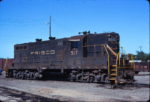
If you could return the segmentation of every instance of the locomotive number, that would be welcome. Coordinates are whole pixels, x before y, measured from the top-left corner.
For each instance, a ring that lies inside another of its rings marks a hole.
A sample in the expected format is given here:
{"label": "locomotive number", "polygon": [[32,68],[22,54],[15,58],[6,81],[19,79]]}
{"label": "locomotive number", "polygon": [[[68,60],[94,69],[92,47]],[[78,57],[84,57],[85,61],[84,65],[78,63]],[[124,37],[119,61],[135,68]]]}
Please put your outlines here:
{"label": "locomotive number", "polygon": [[78,50],[75,49],[70,51],[71,55],[77,55],[78,54]]}

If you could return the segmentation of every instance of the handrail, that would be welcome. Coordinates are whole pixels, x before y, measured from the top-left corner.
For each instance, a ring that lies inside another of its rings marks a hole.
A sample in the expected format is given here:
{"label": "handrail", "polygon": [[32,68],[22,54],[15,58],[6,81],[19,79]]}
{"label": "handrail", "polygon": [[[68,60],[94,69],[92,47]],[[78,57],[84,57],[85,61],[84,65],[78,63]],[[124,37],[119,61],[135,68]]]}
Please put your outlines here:
{"label": "handrail", "polygon": [[[131,66],[133,67],[133,70],[135,70],[135,63],[133,62],[131,62]],[[132,54],[131,56],[131,60],[134,60],[134,58]]]}
{"label": "handrail", "polygon": [[82,47],[87,47],[98,46],[104,46],[104,44],[95,44],[93,45],[85,45]]}
{"label": "handrail", "polygon": [[[98,46],[105,46],[108,50],[109,48],[109,50],[113,55],[117,56],[116,52],[113,51],[111,47],[107,44],[96,44],[92,45],[86,45],[82,47],[88,47],[95,46],[93,47]],[[106,49],[105,48],[105,50],[106,50]]]}
{"label": "handrail", "polygon": [[106,46],[109,50],[109,52],[110,50],[112,54],[116,56],[117,56],[116,52],[113,51],[111,47],[107,44]]}
{"label": "handrail", "polygon": [[106,51],[108,60],[107,64],[108,62],[108,75],[110,75],[110,56],[107,49],[105,45],[104,46],[104,47]]}
{"label": "handrail", "polygon": [[120,59],[120,52],[118,52],[118,58],[119,56],[118,61],[119,65],[118,63],[119,67],[121,62]]}
{"label": "handrail", "polygon": [[[118,66],[120,62],[119,63],[120,59],[119,52],[117,55],[116,62],[116,66],[117,64],[116,69],[116,74],[118,77]],[[117,83],[117,82],[116,81],[116,83]]]}

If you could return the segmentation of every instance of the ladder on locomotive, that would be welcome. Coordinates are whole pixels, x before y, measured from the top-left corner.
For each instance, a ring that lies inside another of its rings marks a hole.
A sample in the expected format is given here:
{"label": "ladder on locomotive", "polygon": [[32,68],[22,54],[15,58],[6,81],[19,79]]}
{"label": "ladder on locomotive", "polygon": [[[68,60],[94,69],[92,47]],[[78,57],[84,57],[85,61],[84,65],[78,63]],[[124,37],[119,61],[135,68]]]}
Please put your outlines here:
{"label": "ladder on locomotive", "polygon": [[119,69],[118,71],[119,67],[119,61],[120,63],[119,58],[120,60],[119,56],[119,52],[116,57],[117,57],[116,60],[116,64],[110,65],[109,69],[107,70],[110,70],[109,77],[110,82],[113,84],[118,84],[119,82],[118,81],[118,77]]}
{"label": "ladder on locomotive", "polygon": [[[120,65],[120,53],[116,54],[110,47],[109,45],[104,45],[104,47],[107,53],[108,57],[107,60],[108,58],[108,74],[109,80],[111,84],[118,84],[118,69]],[[110,53],[109,55],[108,49],[112,54],[115,59],[115,65],[114,63],[112,64],[110,63],[112,63],[111,59],[113,58],[110,58]]]}
{"label": "ladder on locomotive", "polygon": [[[124,58],[120,58],[120,53],[118,52],[119,53],[114,52],[110,46],[106,44],[105,43],[104,47],[107,53],[108,59],[108,71],[109,81],[113,84],[125,83],[123,82],[125,81],[121,81],[119,78],[119,75],[121,70],[124,69],[124,70],[127,69],[133,70],[134,66],[133,68],[134,64],[132,63],[131,65],[126,63]],[[110,58],[110,55],[111,54],[107,51],[110,51],[112,56],[111,57],[113,57],[115,58],[115,63],[112,64],[112,58]]]}

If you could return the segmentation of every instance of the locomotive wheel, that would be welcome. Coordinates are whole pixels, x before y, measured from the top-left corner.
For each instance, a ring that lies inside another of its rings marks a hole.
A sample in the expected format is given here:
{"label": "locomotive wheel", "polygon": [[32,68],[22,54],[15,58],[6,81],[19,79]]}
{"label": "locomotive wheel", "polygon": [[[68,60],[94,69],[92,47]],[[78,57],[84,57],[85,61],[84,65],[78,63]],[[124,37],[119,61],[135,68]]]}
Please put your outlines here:
{"label": "locomotive wheel", "polygon": [[38,79],[42,79],[43,75],[41,74],[39,74],[38,77]]}
{"label": "locomotive wheel", "polygon": [[29,71],[26,75],[26,76],[27,81],[30,77]]}
{"label": "locomotive wheel", "polygon": [[20,77],[18,78],[23,79],[24,79],[24,73],[22,72],[20,72]]}
{"label": "locomotive wheel", "polygon": [[89,83],[93,83],[95,79],[93,76],[90,76],[89,79]]}
{"label": "locomotive wheel", "polygon": [[70,73],[69,80],[72,82],[76,81],[76,75],[74,73]]}
{"label": "locomotive wheel", "polygon": [[19,77],[19,79],[22,79],[22,76],[20,72]]}
{"label": "locomotive wheel", "polygon": [[17,74],[15,71],[13,74],[13,78],[16,78]]}
{"label": "locomotive wheel", "polygon": [[72,82],[75,82],[76,81],[76,77],[74,76],[70,76],[69,80]]}
{"label": "locomotive wheel", "polygon": [[24,72],[24,79],[27,79],[27,74],[28,73]]}
{"label": "locomotive wheel", "polygon": [[101,76],[100,75],[96,75],[95,78],[95,82],[101,82]]}
{"label": "locomotive wheel", "polygon": [[34,74],[34,79],[38,79],[39,74],[40,73],[36,72]]}
{"label": "locomotive wheel", "polygon": [[81,81],[82,83],[83,80],[82,73],[78,73],[76,76],[76,81]]}
{"label": "locomotive wheel", "polygon": [[34,77],[34,72],[32,72],[31,74],[31,78],[33,81]]}
{"label": "locomotive wheel", "polygon": [[16,79],[19,79],[19,72],[17,72],[16,77]]}
{"label": "locomotive wheel", "polygon": [[101,77],[101,82],[104,83],[105,83],[105,79],[107,75],[106,74],[102,74]]}
{"label": "locomotive wheel", "polygon": [[18,77],[18,79],[21,79],[21,76],[19,72]]}
{"label": "locomotive wheel", "polygon": [[20,72],[17,72],[16,79],[19,79],[20,75]]}
{"label": "locomotive wheel", "polygon": [[35,72],[33,72],[33,79],[35,80],[36,79]]}
{"label": "locomotive wheel", "polygon": [[29,72],[28,75],[28,80],[31,80],[31,72]]}
{"label": "locomotive wheel", "polygon": [[31,72],[29,72],[29,80],[31,80],[32,76],[31,77]]}
{"label": "locomotive wheel", "polygon": [[104,80],[106,81],[104,82],[108,84],[109,82],[110,84],[109,78],[107,75]]}
{"label": "locomotive wheel", "polygon": [[14,76],[14,78],[18,79],[17,78],[17,72]]}
{"label": "locomotive wheel", "polygon": [[33,72],[30,72],[29,77],[30,80],[34,79],[34,77]]}
{"label": "locomotive wheel", "polygon": [[16,71],[15,77],[17,80],[18,73]]}

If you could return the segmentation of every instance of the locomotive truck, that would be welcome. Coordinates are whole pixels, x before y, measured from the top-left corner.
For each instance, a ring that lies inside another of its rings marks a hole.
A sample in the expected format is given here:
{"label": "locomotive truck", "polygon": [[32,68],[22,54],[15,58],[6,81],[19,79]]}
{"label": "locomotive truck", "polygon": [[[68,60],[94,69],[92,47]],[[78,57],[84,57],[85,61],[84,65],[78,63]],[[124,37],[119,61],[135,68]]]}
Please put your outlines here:
{"label": "locomotive truck", "polygon": [[58,39],[53,38],[55,37],[50,37],[49,40],[43,41],[41,40],[43,39],[38,39],[34,42],[25,43],[21,44],[16,44],[14,47],[14,62],[13,67],[9,69],[7,75],[8,77],[12,77],[20,79],[40,79],[44,77],[47,77],[47,75],[61,75],[62,78],[72,81],[89,82],[101,82],[117,84],[120,83],[129,83],[133,81],[134,75],[133,69],[126,59],[122,59],[120,56],[119,49],[120,48],[119,43],[120,39],[119,34],[114,32],[102,33],[94,33],[94,34],[87,32],[85,32],[81,35],[79,35],[66,38]]}

